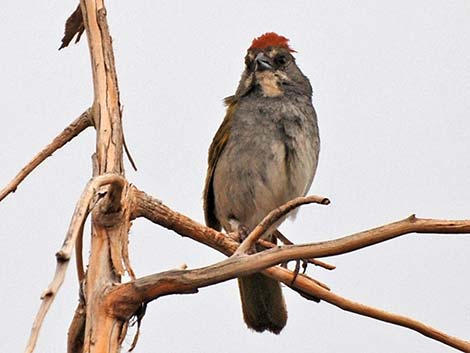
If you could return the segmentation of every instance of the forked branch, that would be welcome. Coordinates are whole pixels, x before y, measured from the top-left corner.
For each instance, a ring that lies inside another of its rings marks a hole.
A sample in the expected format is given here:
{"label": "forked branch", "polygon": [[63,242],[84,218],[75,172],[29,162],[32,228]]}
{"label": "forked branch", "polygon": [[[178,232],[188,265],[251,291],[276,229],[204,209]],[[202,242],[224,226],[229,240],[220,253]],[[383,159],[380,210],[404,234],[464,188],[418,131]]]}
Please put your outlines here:
{"label": "forked branch", "polygon": [[[414,214],[405,219],[385,225],[336,239],[322,242],[298,245],[277,247],[287,252],[285,257],[281,261],[314,257],[318,258],[343,254],[383,242],[410,233],[455,234],[470,234],[470,220],[442,220],[417,218]],[[174,231],[182,236],[187,237],[211,247],[228,256],[236,250],[239,244],[223,233],[207,227],[171,209],[159,200],[132,186],[130,192],[133,204],[131,218],[143,217],[166,228]]]}
{"label": "forked branch", "polygon": [[[333,265],[323,261],[316,259],[312,258],[310,259],[306,259],[307,262],[316,266],[321,267],[327,270],[333,270],[337,267]],[[278,230],[276,230],[275,235],[277,239],[281,241],[284,245],[296,245],[292,242],[287,238]],[[257,241],[263,246],[266,248],[272,248],[276,246],[276,244],[262,240]]]}
{"label": "forked branch", "polygon": [[[267,267],[277,264],[283,250],[279,249],[276,256],[274,250],[268,250],[252,255],[245,255],[235,256],[208,267],[191,270],[175,270],[147,276],[119,286],[111,290],[105,300],[105,304],[109,312],[122,320],[128,320],[142,303],[146,303],[162,296],[173,294],[185,294],[196,293],[198,289],[241,276],[247,275],[267,268],[263,273],[283,282],[290,282],[293,276],[292,272],[280,267]],[[384,321],[411,329],[433,339],[455,348],[464,352],[470,352],[470,342],[454,337],[411,318],[391,313],[352,301],[327,290],[323,288],[305,276],[301,275],[296,278],[295,287],[302,291],[332,304],[344,310]]]}
{"label": "forked branch", "polygon": [[[370,306],[365,305],[348,299],[333,292],[324,289],[313,282],[308,280],[303,276],[298,276],[295,282],[296,287],[307,293],[347,311],[396,325],[411,329],[425,336],[440,342],[463,352],[470,352],[470,341],[463,340],[457,337],[449,335],[441,331],[412,318],[389,312]],[[285,282],[290,280],[292,275],[289,271],[279,267],[272,267],[267,269],[263,272],[271,277]]]}
{"label": "forked branch", "polygon": [[254,246],[257,241],[278,221],[299,206],[314,203],[323,205],[327,205],[330,203],[329,199],[320,196],[312,195],[313,196],[298,197],[273,210],[260,222],[240,245],[234,255],[237,255],[245,253]]}
{"label": "forked branch", "polygon": [[41,295],[41,304],[33,324],[28,344],[25,350],[25,353],[33,352],[44,319],[64,280],[66,272],[76,240],[80,237],[83,230],[83,226],[88,215],[93,208],[98,202],[101,196],[98,191],[101,186],[109,184],[118,184],[123,186],[125,181],[122,177],[112,174],[106,174],[95,178],[89,181],[82,194],[76,206],[67,232],[62,247],[56,254],[57,265],[53,280]]}
{"label": "forked branch", "polygon": [[[231,278],[265,269],[263,273],[290,286],[294,275],[291,271],[278,267],[268,267],[288,260],[339,255],[392,239],[399,236],[411,233],[441,233],[445,234],[470,233],[470,220],[453,221],[416,218],[413,214],[406,219],[386,225],[330,241],[302,245],[278,247],[252,255],[241,255],[242,261],[238,262],[237,258],[199,270],[176,272],[172,271],[143,278],[115,289],[122,294],[127,290],[136,290],[140,293],[138,297],[144,301],[152,300],[159,296],[174,293],[192,293],[200,287]],[[205,244],[229,256],[237,249],[238,243],[222,233],[206,227],[172,210],[160,202],[134,187],[133,189],[135,208],[134,217],[144,217],[171,230]],[[306,276],[298,276],[292,286],[304,293],[328,302],[345,310],[412,329],[424,335],[465,352],[470,352],[470,342],[446,334],[416,320],[351,301],[325,289]],[[126,315],[131,314],[137,303],[126,303],[127,299],[133,298],[133,294],[127,293],[120,302],[116,293],[111,295],[118,304],[112,305],[115,315]],[[190,285],[189,276],[193,276],[194,284]],[[175,277],[182,276],[181,282]],[[227,271],[221,274],[222,269]]]}

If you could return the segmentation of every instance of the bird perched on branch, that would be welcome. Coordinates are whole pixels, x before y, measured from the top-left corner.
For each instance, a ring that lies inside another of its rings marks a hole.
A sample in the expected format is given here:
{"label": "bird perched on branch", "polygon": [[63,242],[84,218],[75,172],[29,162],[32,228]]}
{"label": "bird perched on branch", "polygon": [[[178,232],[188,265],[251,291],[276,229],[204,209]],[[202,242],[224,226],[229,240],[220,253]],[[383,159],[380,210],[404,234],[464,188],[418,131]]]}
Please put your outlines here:
{"label": "bird perched on branch", "polygon": [[[319,150],[319,138],[316,114],[312,104],[312,89],[309,81],[297,65],[287,38],[274,33],[267,33],[253,40],[245,58],[245,68],[235,95],[226,98],[227,113],[213,140],[209,150],[208,167],[204,193],[204,206],[206,225],[218,230],[222,227],[228,232],[250,231],[273,209],[296,197],[305,195],[310,188],[317,166]],[[268,331],[278,334],[287,322],[287,311],[279,282],[258,273],[238,279],[244,319],[248,327],[259,332]],[[280,222],[266,234],[265,239],[275,242],[273,232]]]}

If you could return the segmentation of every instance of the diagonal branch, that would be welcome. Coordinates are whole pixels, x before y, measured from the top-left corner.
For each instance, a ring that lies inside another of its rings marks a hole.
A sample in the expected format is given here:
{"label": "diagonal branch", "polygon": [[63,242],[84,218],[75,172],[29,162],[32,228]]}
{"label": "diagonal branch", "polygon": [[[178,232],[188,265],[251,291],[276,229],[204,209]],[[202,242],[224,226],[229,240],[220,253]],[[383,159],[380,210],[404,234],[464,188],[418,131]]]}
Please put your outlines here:
{"label": "diagonal branch", "polygon": [[88,109],[83,113],[58,135],[54,139],[54,140],[35,156],[33,158],[27,165],[23,167],[20,171],[10,182],[5,188],[0,191],[0,202],[8,195],[13,192],[15,192],[18,186],[32,171],[48,157],[52,155],[56,151],[62,147],[85,129],[93,125],[91,114],[91,110]]}
{"label": "diagonal branch", "polygon": [[[294,284],[303,291],[308,293],[324,301],[339,307],[340,309],[389,323],[411,329],[425,336],[440,342],[463,352],[470,352],[470,341],[463,340],[457,337],[449,335],[441,331],[412,318],[397,314],[388,312],[380,309],[350,300],[335,293],[324,289],[313,282],[306,279],[302,276],[298,276]],[[263,272],[273,278],[282,279],[283,282],[291,280],[291,274],[288,270],[278,267],[272,267],[267,269]]]}
{"label": "diagonal branch", "polygon": [[[162,296],[173,294],[185,294],[196,293],[198,289],[266,269],[264,273],[283,282],[291,282],[294,274],[290,271],[280,267],[267,267],[278,264],[283,249],[265,251],[252,255],[244,255],[234,256],[213,265],[198,269],[190,270],[175,270],[147,276],[113,288],[108,294],[104,302],[108,312],[122,320],[127,320],[142,303],[147,303]],[[296,278],[295,286],[302,291],[332,304],[344,310],[409,328],[435,340],[465,352],[470,351],[470,342],[449,335],[411,318],[391,313],[372,307],[355,302],[331,292],[312,281],[306,276],[301,275]]]}
{"label": "diagonal branch", "polygon": [[295,259],[313,257],[317,258],[344,254],[389,240],[411,233],[444,234],[466,234],[470,233],[470,220],[445,220],[417,218],[414,214],[405,219],[375,228],[332,240],[322,242],[282,247]]}
{"label": "diagonal branch", "polygon": [[[386,241],[410,233],[470,234],[470,220],[443,220],[416,218],[415,214],[402,220],[347,236],[327,241],[298,245],[289,245],[275,248],[269,251],[286,251],[286,255],[281,261],[316,257],[324,257],[338,255],[350,252]],[[213,248],[228,256],[234,252],[239,244],[223,233],[207,227],[171,209],[160,201],[133,186],[130,192],[132,205],[131,219],[142,217],[173,231],[184,237],[188,237]]]}
{"label": "diagonal branch", "polygon": [[[336,266],[323,261],[316,259],[313,258],[309,259],[302,259],[316,266],[321,267],[327,270],[332,270],[336,269]],[[296,245],[292,242],[286,237],[278,230],[277,229],[275,233],[275,237],[279,240],[281,240],[284,245]],[[277,246],[276,244],[268,242],[269,241],[259,240],[258,242],[262,244],[264,248],[272,248]]]}
{"label": "diagonal branch", "polygon": [[[288,260],[339,255],[379,243],[408,233],[470,233],[470,220],[451,221],[447,220],[421,219],[413,215],[405,219],[382,226],[333,240],[303,245],[277,247],[252,255],[240,255],[210,267],[192,271],[173,271],[146,277],[119,287],[111,291],[108,303],[114,315],[131,315],[141,300],[145,301],[152,300],[159,296],[175,293],[193,293],[197,288],[265,269],[264,274],[291,286],[294,275],[291,271],[278,267],[268,267]],[[171,230],[207,245],[229,256],[237,249],[239,244],[222,233],[206,227],[170,209],[159,201],[133,187],[133,197],[134,209],[132,217],[144,217]],[[309,295],[330,303],[344,310],[406,327],[464,352],[470,352],[470,342],[446,334],[416,320],[351,301],[325,289],[306,276],[298,276],[292,286]],[[134,293],[137,297],[137,302],[133,303],[128,302],[135,300]],[[117,293],[124,296],[119,300]],[[188,281],[190,275],[196,276]],[[125,292],[130,289],[131,294]],[[115,301],[115,305],[110,304]]]}
{"label": "diagonal branch", "polygon": [[69,261],[76,241],[80,235],[85,221],[89,213],[99,200],[100,195],[97,195],[97,192],[100,187],[107,184],[124,183],[126,181],[119,176],[114,174],[108,174],[94,178],[89,181],[76,205],[65,239],[61,248],[56,254],[57,265],[55,273],[52,281],[42,294],[41,299],[42,301],[34,322],[28,344],[24,353],[29,353],[33,351],[36,344],[40,329],[44,319],[64,280]]}
{"label": "diagonal branch", "polygon": [[299,197],[289,201],[283,205],[273,210],[260,222],[240,245],[234,255],[237,255],[245,253],[254,246],[257,241],[268,231],[271,226],[294,209],[306,204],[315,203],[323,205],[327,205],[331,202],[327,198],[313,195],[314,196]]}

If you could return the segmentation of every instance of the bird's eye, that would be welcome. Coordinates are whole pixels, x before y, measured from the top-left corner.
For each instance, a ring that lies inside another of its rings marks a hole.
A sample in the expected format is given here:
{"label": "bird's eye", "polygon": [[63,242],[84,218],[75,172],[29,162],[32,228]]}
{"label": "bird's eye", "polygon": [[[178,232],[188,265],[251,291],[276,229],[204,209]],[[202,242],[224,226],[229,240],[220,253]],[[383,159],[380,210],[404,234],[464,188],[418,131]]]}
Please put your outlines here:
{"label": "bird's eye", "polygon": [[247,55],[245,59],[245,64],[247,69],[251,71],[255,70],[254,69],[255,64],[254,60]]}
{"label": "bird's eye", "polygon": [[250,71],[254,71],[255,67],[255,62],[253,61],[248,61],[250,62],[246,62],[246,68]]}
{"label": "bird's eye", "polygon": [[281,55],[276,56],[274,60],[276,64],[280,66],[285,65],[288,61],[288,57],[285,55],[281,54]]}

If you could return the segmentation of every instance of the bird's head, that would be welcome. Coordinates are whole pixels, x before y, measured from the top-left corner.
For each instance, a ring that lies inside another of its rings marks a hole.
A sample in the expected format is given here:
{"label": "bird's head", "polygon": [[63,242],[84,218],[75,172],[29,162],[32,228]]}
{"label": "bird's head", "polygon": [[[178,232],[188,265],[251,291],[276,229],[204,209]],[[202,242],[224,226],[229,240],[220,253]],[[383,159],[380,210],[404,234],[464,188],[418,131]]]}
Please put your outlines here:
{"label": "bird's head", "polygon": [[235,97],[238,98],[253,90],[259,90],[262,95],[266,97],[277,97],[283,95],[287,92],[294,92],[300,94],[311,95],[312,91],[309,81],[300,70],[297,65],[294,56],[292,55],[295,51],[288,44],[288,39],[273,32],[268,32],[254,39],[246,54],[245,61],[245,68],[236,93]]}

